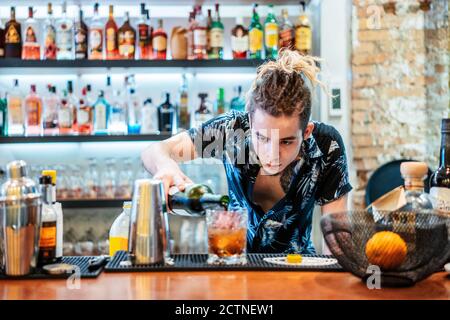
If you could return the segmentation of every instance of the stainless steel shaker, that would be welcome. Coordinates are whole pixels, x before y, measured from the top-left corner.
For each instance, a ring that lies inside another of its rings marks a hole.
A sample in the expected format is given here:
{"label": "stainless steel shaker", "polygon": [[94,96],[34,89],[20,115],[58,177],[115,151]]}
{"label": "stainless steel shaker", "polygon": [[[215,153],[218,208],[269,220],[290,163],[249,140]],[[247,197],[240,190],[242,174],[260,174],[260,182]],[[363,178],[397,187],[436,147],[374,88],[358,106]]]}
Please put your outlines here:
{"label": "stainless steel shaker", "polygon": [[131,260],[135,265],[152,264],[161,262],[170,257],[168,237],[168,225],[165,207],[166,207],[164,191],[162,181],[153,179],[137,179],[134,185],[132,206],[129,235],[129,251]]}
{"label": "stainless steel shaker", "polygon": [[3,255],[4,271],[6,275],[15,276],[19,276],[29,274],[35,266],[36,268],[41,222],[41,196],[34,181],[26,177],[27,173],[26,163],[22,160],[10,162],[7,166],[7,181],[0,186],[0,244]]}

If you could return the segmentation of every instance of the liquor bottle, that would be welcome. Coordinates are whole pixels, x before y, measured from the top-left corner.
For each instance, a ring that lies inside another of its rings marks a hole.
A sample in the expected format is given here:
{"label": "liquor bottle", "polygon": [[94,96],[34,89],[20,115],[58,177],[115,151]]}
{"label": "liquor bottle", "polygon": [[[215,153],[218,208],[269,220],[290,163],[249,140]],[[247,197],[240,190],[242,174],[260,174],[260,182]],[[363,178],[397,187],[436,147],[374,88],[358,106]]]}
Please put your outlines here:
{"label": "liquor bottle", "polygon": [[88,28],[83,19],[83,10],[82,12],[81,7],[80,5],[79,11],[79,15],[78,19],[75,23],[75,59],[87,59],[88,57]]}
{"label": "liquor bottle", "polygon": [[264,40],[266,56],[267,59],[276,59],[278,55],[279,33],[278,27],[278,23],[273,10],[273,6],[272,3],[269,7],[269,11],[264,24]]}
{"label": "liquor bottle", "polygon": [[40,35],[38,22],[34,19],[33,14],[33,7],[28,7],[28,17],[24,23],[24,32],[23,36],[24,42],[22,48],[22,59],[27,60],[39,60],[41,56],[40,47],[40,41],[37,37]]}
{"label": "liquor bottle", "polygon": [[141,128],[141,104],[138,96],[137,96],[134,88],[129,88],[129,93],[126,100],[128,104],[127,110],[128,112],[128,121],[127,119],[128,134],[140,134]]}
{"label": "liquor bottle", "polygon": [[73,86],[73,82],[68,80],[67,85],[67,93],[68,93],[67,97],[68,103],[73,111],[73,115],[72,117],[73,121],[72,128],[74,133],[78,132],[77,131],[77,113],[79,102],[79,100],[74,93]]}
{"label": "liquor bottle", "polygon": [[31,136],[42,135],[42,105],[43,103],[41,98],[37,95],[36,90],[36,85],[32,84],[31,89],[29,95],[25,99],[26,128],[26,135]]}
{"label": "liquor bottle", "polygon": [[231,33],[231,47],[232,51],[233,59],[243,59],[247,58],[248,51],[249,47],[249,41],[248,30],[244,27],[243,22],[243,17],[236,17],[236,24]]}
{"label": "liquor bottle", "polygon": [[119,57],[122,59],[135,59],[136,43],[136,32],[134,28],[130,24],[129,12],[126,12],[125,17],[125,21],[123,25],[119,28],[118,33],[118,39]]}
{"label": "liquor bottle", "polygon": [[105,32],[106,54],[106,59],[109,60],[113,60],[118,58],[118,28],[116,23],[114,19],[114,16],[113,5],[109,5],[109,18],[105,26]]}
{"label": "liquor bottle", "polygon": [[82,88],[82,95],[80,99],[79,106],[77,109],[77,129],[79,134],[84,135],[88,135],[92,134],[93,127],[92,106],[89,102],[90,102],[87,95],[87,87]]}
{"label": "liquor bottle", "polygon": [[111,77],[108,75],[106,79],[106,87],[104,91],[104,96],[108,103],[112,100],[113,96],[113,91],[112,86]]}
{"label": "liquor bottle", "polygon": [[186,186],[184,192],[179,191],[177,187],[170,188],[169,193],[169,202],[168,204],[171,211],[178,215],[204,215],[207,209],[218,209],[220,208],[226,210],[229,204],[229,196],[227,195],[214,194],[209,186],[202,184],[191,184]]}
{"label": "liquor bottle", "polygon": [[74,35],[73,20],[67,16],[67,5],[65,0],[62,6],[62,18],[57,21],[56,26],[56,34],[57,56],[57,60],[74,59]]}
{"label": "liquor bottle", "polygon": [[258,5],[254,3],[253,8],[253,13],[251,23],[249,27],[249,58],[254,59],[262,59],[263,43],[263,28],[260,22],[259,16],[257,10]]}
{"label": "liquor bottle", "polygon": [[150,25],[149,15],[149,11],[145,9],[145,4],[141,2],[141,16],[138,22],[138,59],[144,60],[151,59],[152,47],[152,43],[151,39],[152,33],[152,29]]}
{"label": "liquor bottle", "polygon": [[182,84],[180,88],[179,95],[179,108],[178,106],[179,116],[178,114],[179,119],[178,123],[180,128],[186,129],[186,130],[190,128],[191,117],[189,109],[188,89],[187,84],[187,79],[185,74],[183,74],[182,79],[183,79]]}
{"label": "liquor bottle", "polygon": [[51,185],[52,177],[46,175],[39,178],[40,190],[43,201],[41,219],[42,219],[40,231],[39,243],[38,266],[54,263],[56,260],[57,225],[57,214],[52,203],[52,190]]}
{"label": "liquor bottle", "polygon": [[15,7],[11,7],[10,20],[6,23],[5,28],[5,58],[21,58],[22,48],[21,26],[19,22],[16,21],[15,12]]}
{"label": "liquor bottle", "polygon": [[242,94],[242,86],[238,85],[240,86],[235,87],[235,91],[237,94],[236,96],[231,99],[230,105],[230,109],[232,110],[241,111],[245,111],[245,99]]}
{"label": "liquor bottle", "polygon": [[195,23],[193,26],[193,53],[194,59],[207,59],[207,23],[206,19],[202,13],[201,6],[195,6]]}
{"label": "liquor bottle", "polygon": [[301,54],[307,55],[311,53],[312,47],[312,29],[311,25],[310,20],[306,12],[306,5],[305,1],[301,1],[301,5],[302,9],[301,13],[295,26],[295,47]]}
{"label": "liquor bottle", "polygon": [[56,31],[55,24],[53,16],[52,4],[48,2],[47,13],[47,17],[44,23],[43,34],[43,51],[42,60],[52,60],[56,59],[57,50],[56,41]]}
{"label": "liquor bottle", "polygon": [[197,127],[201,126],[201,124],[213,118],[213,114],[211,105],[210,104],[206,99],[207,99],[208,95],[207,93],[199,93],[198,97],[201,99],[199,108],[195,111],[194,118],[194,126]]}
{"label": "liquor bottle", "polygon": [[68,135],[73,134],[74,117],[74,106],[69,102],[67,90],[63,90],[63,97],[61,98],[58,110],[58,114],[59,134],[62,135]]}
{"label": "liquor bottle", "polygon": [[18,136],[24,135],[25,131],[25,116],[23,102],[23,96],[19,88],[19,84],[17,78],[14,81],[14,87],[8,95],[7,98],[8,130],[8,135],[13,136]]}
{"label": "liquor bottle", "polygon": [[441,137],[440,158],[439,167],[433,174],[430,181],[430,194],[433,199],[434,203],[434,207],[438,210],[446,212],[450,212],[450,119],[442,119],[441,128]]}
{"label": "liquor bottle", "polygon": [[163,21],[162,19],[158,19],[158,28],[156,28],[153,32],[152,37],[153,59],[160,60],[164,60],[166,59],[167,51],[167,34],[164,30],[163,27]]}
{"label": "liquor bottle", "polygon": [[94,15],[91,21],[89,28],[88,43],[89,55],[89,59],[94,60],[99,60],[103,59],[103,33],[104,25],[103,25],[98,11],[99,5],[98,3],[95,3],[94,8]]}
{"label": "liquor bottle", "polygon": [[141,114],[141,128],[140,133],[143,134],[154,134],[159,132],[159,128],[158,109],[153,105],[152,100],[151,98],[147,98],[144,102],[142,107]]}
{"label": "liquor bottle", "polygon": [[279,43],[279,47],[282,48],[294,49],[295,45],[295,32],[294,27],[289,18],[287,9],[282,9],[282,20],[280,24]]}
{"label": "liquor bottle", "polygon": [[108,102],[105,98],[104,90],[101,90],[98,98],[94,105],[93,111],[94,115],[94,134],[99,135],[103,135],[108,133],[108,126],[110,111],[110,106]]}
{"label": "liquor bottle", "polygon": [[209,50],[208,57],[211,59],[223,59],[224,43],[224,26],[220,19],[219,10],[219,5],[217,2],[215,5],[215,16],[210,29],[209,36],[210,52]]}
{"label": "liquor bottle", "polygon": [[5,35],[5,30],[2,22],[0,18],[0,58],[4,58],[5,54]]}
{"label": "liquor bottle", "polygon": [[226,112],[226,108],[225,97],[224,88],[218,88],[216,101],[215,108],[216,115],[218,115],[222,114]]}
{"label": "liquor bottle", "polygon": [[189,13],[188,27],[187,32],[187,59],[189,60],[193,60],[194,58],[194,36],[193,31],[196,23],[195,18],[195,12],[193,11]]}
{"label": "liquor bottle", "polygon": [[115,219],[111,227],[109,234],[109,254],[111,257],[114,256],[117,251],[128,251],[128,239],[129,227],[130,215],[132,204],[132,202],[127,201],[123,203],[123,209],[119,216]]}
{"label": "liquor bottle", "polygon": [[7,128],[7,101],[6,96],[2,96],[4,95],[0,92],[0,136],[7,136],[8,133]]}
{"label": "liquor bottle", "polygon": [[428,166],[423,162],[402,162],[400,168],[401,174],[405,182],[404,186],[405,192],[405,200],[406,202],[404,206],[399,209],[402,211],[414,211],[429,210],[433,209],[433,206],[431,196],[424,191],[424,181],[427,175],[428,171]]}
{"label": "liquor bottle", "polygon": [[126,124],[127,114],[126,109],[122,98],[119,90],[114,90],[113,94],[113,98],[110,103],[111,109],[110,107],[110,112],[108,128],[108,133],[115,135],[122,135],[127,133],[127,122]]}
{"label": "liquor bottle", "polygon": [[170,102],[170,93],[166,93],[165,96],[166,96],[166,100],[158,107],[158,127],[160,132],[171,133],[177,129],[174,126],[175,109],[174,107]]}
{"label": "liquor bottle", "polygon": [[212,26],[213,21],[212,16],[212,11],[213,10],[209,9],[207,11],[207,19],[206,17],[207,23],[207,31],[206,38],[207,42],[206,47],[208,57],[211,51],[210,38],[210,33]]}
{"label": "liquor bottle", "polygon": [[56,93],[56,89],[54,86],[48,85],[48,92],[43,98],[43,134],[52,136],[59,134],[58,123],[58,113],[59,99]]}

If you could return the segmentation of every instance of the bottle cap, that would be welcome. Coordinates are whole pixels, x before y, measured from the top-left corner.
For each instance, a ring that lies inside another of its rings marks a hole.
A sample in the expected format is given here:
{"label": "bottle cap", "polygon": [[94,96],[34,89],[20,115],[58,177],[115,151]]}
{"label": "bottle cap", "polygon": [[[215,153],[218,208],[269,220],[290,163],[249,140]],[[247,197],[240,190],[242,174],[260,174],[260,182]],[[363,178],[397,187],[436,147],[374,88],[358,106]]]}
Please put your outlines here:
{"label": "bottle cap", "polygon": [[43,176],[39,177],[39,184],[42,185],[47,185],[52,184],[52,177],[48,175],[41,175]]}
{"label": "bottle cap", "polygon": [[57,173],[56,170],[44,170],[40,173],[44,176],[50,176],[51,178],[51,182],[53,185],[57,185],[56,184]]}
{"label": "bottle cap", "polygon": [[402,162],[400,168],[401,174],[405,182],[405,188],[424,188],[424,179],[426,178],[428,171],[428,167],[426,163],[422,162],[416,162],[413,161],[409,162]]}

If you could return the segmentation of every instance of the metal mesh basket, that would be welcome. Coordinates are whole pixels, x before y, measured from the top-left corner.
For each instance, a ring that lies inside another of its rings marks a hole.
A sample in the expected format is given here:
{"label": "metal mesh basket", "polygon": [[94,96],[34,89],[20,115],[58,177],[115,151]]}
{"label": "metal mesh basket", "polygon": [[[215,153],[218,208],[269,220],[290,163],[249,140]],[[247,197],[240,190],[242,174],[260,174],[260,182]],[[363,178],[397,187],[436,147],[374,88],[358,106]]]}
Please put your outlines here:
{"label": "metal mesh basket", "polygon": [[[399,265],[387,270],[379,265],[381,286],[409,286],[440,270],[450,256],[450,219],[434,211],[414,212],[395,211],[387,212],[350,211],[326,215],[321,220],[321,226],[327,245],[342,267],[364,280],[373,274],[368,269],[372,264],[366,254],[367,242],[377,233],[383,231],[390,231],[400,236],[406,245],[406,255]],[[381,249],[388,252],[399,243],[384,242]]]}

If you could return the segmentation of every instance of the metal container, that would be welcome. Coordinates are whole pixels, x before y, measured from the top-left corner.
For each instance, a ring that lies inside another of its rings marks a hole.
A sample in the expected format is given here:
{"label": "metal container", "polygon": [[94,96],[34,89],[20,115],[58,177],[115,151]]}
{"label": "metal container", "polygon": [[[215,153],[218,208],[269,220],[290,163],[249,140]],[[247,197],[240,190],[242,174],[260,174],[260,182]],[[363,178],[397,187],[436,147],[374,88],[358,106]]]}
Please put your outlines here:
{"label": "metal container", "polygon": [[134,186],[129,236],[129,251],[132,262],[137,265],[148,264],[153,264],[165,261],[165,259],[170,257],[168,237],[168,227],[167,216],[165,212],[165,200],[163,184],[160,180],[150,179],[137,179]]}
{"label": "metal container", "polygon": [[0,245],[3,256],[4,271],[6,275],[13,276],[20,276],[28,274],[36,267],[39,241],[41,222],[41,196],[34,181],[26,177],[27,172],[26,163],[22,160],[10,162],[7,166],[7,181],[0,186]]}

